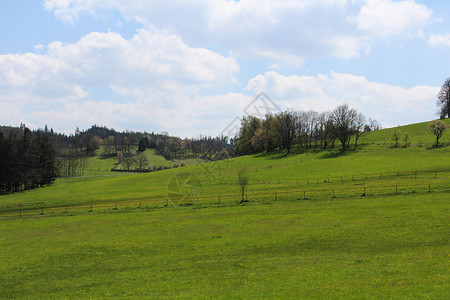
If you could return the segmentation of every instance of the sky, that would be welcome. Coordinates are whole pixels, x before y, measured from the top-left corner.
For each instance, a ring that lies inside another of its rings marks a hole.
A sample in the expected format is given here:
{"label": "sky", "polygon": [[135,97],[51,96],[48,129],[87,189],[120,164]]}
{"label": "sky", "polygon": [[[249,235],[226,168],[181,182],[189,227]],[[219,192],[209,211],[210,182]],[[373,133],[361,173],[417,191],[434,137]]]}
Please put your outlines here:
{"label": "sky", "polygon": [[76,128],[86,129],[95,124],[121,130],[163,132],[182,137],[229,134],[244,115],[262,115],[266,109],[275,112],[288,109],[323,112],[345,103],[387,127],[427,121],[437,118],[436,95],[450,72],[450,1],[336,0],[164,0],[13,0],[0,0],[0,125],[18,126],[21,122],[34,129],[48,127],[67,134],[74,133]]}

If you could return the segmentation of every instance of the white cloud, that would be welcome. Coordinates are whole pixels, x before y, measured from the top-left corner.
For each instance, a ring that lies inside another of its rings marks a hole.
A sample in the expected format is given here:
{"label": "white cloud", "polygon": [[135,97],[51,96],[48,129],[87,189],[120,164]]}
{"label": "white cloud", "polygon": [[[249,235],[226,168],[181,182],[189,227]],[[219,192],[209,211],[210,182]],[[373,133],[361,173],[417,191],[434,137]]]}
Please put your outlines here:
{"label": "white cloud", "polygon": [[279,63],[301,66],[306,57],[334,57],[345,58],[356,57],[363,51],[367,52],[374,41],[379,38],[385,38],[393,35],[406,36],[421,34],[422,29],[428,24],[432,13],[427,7],[409,0],[403,1],[379,0],[356,1],[336,0],[287,0],[283,1],[269,0],[248,0],[234,1],[226,0],[190,1],[168,0],[163,2],[158,0],[141,1],[95,0],[46,0],[45,5],[46,9],[54,12],[57,17],[63,20],[74,22],[81,12],[93,14],[108,10],[117,10],[127,19],[136,20],[146,26],[153,26],[166,29],[182,37],[188,44],[201,46],[205,43],[224,49],[237,56],[251,57],[255,56],[267,58]]}
{"label": "white cloud", "polygon": [[[177,36],[162,30],[142,29],[129,40],[116,33],[91,33],[72,44],[54,42],[45,47],[47,53],[40,55],[32,54],[0,55],[0,106],[4,109],[0,115],[3,121],[12,124],[23,122],[42,125],[46,123],[58,130],[71,131],[78,126],[82,128],[99,123],[123,129],[134,128],[151,129],[168,129],[192,132],[195,124],[189,125],[197,111],[194,94],[205,89],[233,85],[239,66],[234,59],[223,56],[207,49],[189,47]],[[221,112],[214,110],[214,101],[209,107],[212,114]],[[104,93],[105,88],[114,99],[109,99],[108,93]],[[206,111],[202,115],[206,115],[210,112]]]}
{"label": "white cloud", "polygon": [[358,76],[333,72],[328,75],[306,76],[286,76],[273,71],[255,77],[248,82],[247,89],[255,92],[264,90],[272,99],[281,103],[283,107],[287,107],[299,110],[311,110],[321,111],[332,110],[339,104],[347,103],[361,111],[368,117],[376,118],[383,124],[405,124],[429,120],[435,118],[435,101],[439,88],[430,86],[418,86],[411,88],[406,88],[368,81],[364,76]]}
{"label": "white cloud", "polygon": [[54,42],[48,45],[48,49],[46,55],[38,55],[29,53],[13,55],[0,55],[0,94],[7,95],[28,93],[31,99],[37,99],[41,101],[70,100],[86,97],[88,89],[92,87],[112,87],[126,89],[140,88],[175,89],[194,91],[202,88],[226,84],[234,81],[234,75],[240,68],[234,59],[225,57],[206,49],[189,47],[178,37],[163,31],[151,30],[141,30],[128,41],[116,33],[102,33],[94,32],[87,35],[74,44],[64,44],[60,42]]}
{"label": "white cloud", "polygon": [[428,40],[428,44],[432,46],[441,46],[450,47],[450,34],[441,35],[437,34],[432,34]]}
{"label": "white cloud", "polygon": [[361,10],[355,20],[359,29],[365,32],[378,36],[383,37],[395,34],[395,35],[406,34],[422,35],[421,28],[429,22],[433,12],[424,5],[415,3],[414,1],[404,1],[394,2],[390,0],[369,0],[367,4],[361,8]]}

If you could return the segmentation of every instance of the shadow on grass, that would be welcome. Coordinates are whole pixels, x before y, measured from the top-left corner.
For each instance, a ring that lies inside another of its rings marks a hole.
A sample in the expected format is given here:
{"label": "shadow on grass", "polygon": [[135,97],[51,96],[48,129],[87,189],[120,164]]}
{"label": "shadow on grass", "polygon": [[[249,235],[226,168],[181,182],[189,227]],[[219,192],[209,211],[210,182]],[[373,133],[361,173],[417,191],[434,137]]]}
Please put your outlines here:
{"label": "shadow on grass", "polygon": [[326,149],[314,148],[307,149],[297,148],[293,148],[288,154],[287,150],[277,150],[273,152],[265,152],[257,154],[253,157],[262,157],[273,160],[281,159],[298,155],[307,153],[314,154],[319,154],[317,158],[323,159],[336,158],[338,157],[351,155],[355,153],[361,148],[360,144],[356,149],[354,148],[348,149],[344,151],[339,148],[331,148]]}
{"label": "shadow on grass", "polygon": [[325,153],[322,155],[317,158],[324,159],[336,158],[338,157],[347,156],[355,153],[359,150],[354,148],[352,149],[343,150],[341,149],[336,149],[324,150]]}
{"label": "shadow on grass", "polygon": [[268,159],[273,159],[273,160],[286,158],[289,157],[295,156],[310,151],[314,151],[310,149],[299,149],[295,148],[291,149],[289,153],[285,150],[276,150],[272,152],[263,152],[255,155],[254,157],[264,157]]}
{"label": "shadow on grass", "polygon": [[450,146],[450,143],[443,142],[439,142],[439,145],[436,146],[435,142],[433,145],[426,147],[427,150],[432,150],[445,148],[449,146]]}

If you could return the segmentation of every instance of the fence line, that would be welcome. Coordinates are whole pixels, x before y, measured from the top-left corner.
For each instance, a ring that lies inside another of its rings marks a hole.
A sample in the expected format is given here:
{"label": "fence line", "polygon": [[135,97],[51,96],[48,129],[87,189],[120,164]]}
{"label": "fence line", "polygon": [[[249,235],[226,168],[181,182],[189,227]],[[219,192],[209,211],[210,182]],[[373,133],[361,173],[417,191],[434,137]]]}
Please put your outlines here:
{"label": "fence line", "polygon": [[[383,179],[395,177],[406,177],[410,176],[416,179],[418,178],[420,174],[431,174],[435,178],[437,178],[439,173],[442,175],[442,173],[446,173],[450,174],[450,170],[440,170],[438,171],[409,171],[387,172],[383,172],[363,174],[354,175],[338,176],[325,176],[321,177],[309,178],[272,179],[250,179],[248,184],[294,184],[298,185],[303,184],[324,183],[337,182],[345,182],[367,180],[372,179]],[[219,184],[230,185],[236,185],[236,180],[219,179]],[[444,178],[448,178],[450,176],[444,176]],[[208,182],[206,180],[200,182]]]}
{"label": "fence line", "polygon": [[[300,189],[292,191],[280,191],[273,189],[267,192],[246,193],[246,199],[255,202],[268,200],[271,201],[286,200],[286,196],[289,196],[289,200],[317,200],[350,197],[365,197],[370,195],[375,196],[417,193],[443,192],[445,193],[450,192],[450,187],[446,184],[440,184],[440,185],[428,183],[428,184],[415,185],[365,186],[348,188],[312,189]],[[29,216],[42,215],[50,213],[67,213],[82,210],[92,211],[103,209],[111,210],[126,209],[153,208],[171,206],[191,205],[197,202],[215,204],[221,204],[232,201],[239,202],[242,195],[235,193],[217,195],[188,197],[182,199],[156,198],[151,199],[145,198],[128,201],[115,202],[90,204],[54,206],[48,207],[20,208],[5,211],[0,213],[3,217],[18,216]]]}

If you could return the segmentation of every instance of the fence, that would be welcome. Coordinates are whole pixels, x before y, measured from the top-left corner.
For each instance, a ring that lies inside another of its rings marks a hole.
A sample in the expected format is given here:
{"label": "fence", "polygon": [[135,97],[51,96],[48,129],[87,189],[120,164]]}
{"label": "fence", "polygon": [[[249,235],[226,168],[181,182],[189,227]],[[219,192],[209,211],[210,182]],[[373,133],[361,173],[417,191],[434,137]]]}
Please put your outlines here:
{"label": "fence", "polygon": [[[125,210],[148,209],[162,208],[169,206],[178,206],[200,204],[215,205],[228,204],[232,203],[236,204],[240,203],[241,195],[236,193],[230,193],[228,194],[189,197],[185,197],[181,199],[158,198],[146,199],[108,203],[101,203],[77,205],[66,205],[62,206],[30,208],[19,207],[2,210],[0,208],[0,216],[5,217],[12,217],[33,216],[53,214],[63,214],[83,212]],[[272,190],[261,193],[246,193],[245,197],[247,201],[258,202],[284,200],[319,200],[339,198],[364,197],[369,196],[384,196],[400,194],[421,193],[446,193],[450,192],[450,186],[448,183],[444,184],[429,184],[412,185],[370,186],[353,187],[349,188],[315,189],[298,189],[290,191],[282,191]]]}
{"label": "fence", "polygon": [[[412,171],[390,172],[386,172],[363,174],[354,175],[336,176],[327,176],[311,178],[292,179],[250,179],[248,184],[286,184],[305,185],[316,183],[329,183],[333,182],[338,183],[354,181],[364,181],[377,179],[400,178],[410,178],[429,177],[438,178],[438,174],[439,176],[450,177],[450,170],[440,170],[438,171]],[[232,185],[236,185],[236,180],[219,179],[219,184]]]}

